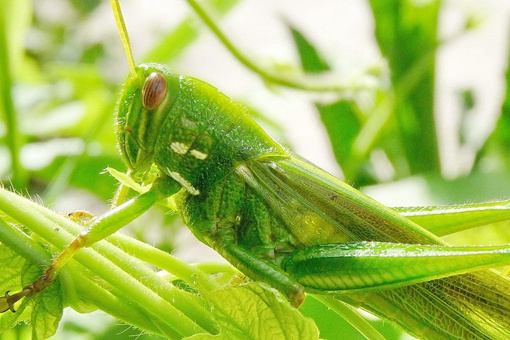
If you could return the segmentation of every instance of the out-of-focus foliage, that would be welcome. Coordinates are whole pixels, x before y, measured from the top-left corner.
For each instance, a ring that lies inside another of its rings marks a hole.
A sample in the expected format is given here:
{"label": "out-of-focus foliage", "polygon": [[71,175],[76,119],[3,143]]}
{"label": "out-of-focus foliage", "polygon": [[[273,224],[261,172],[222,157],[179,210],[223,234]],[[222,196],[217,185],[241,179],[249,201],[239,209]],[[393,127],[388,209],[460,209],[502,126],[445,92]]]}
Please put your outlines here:
{"label": "out-of-focus foliage", "polygon": [[[119,89],[118,70],[112,71],[112,52],[122,49],[115,34],[99,42],[83,39],[91,18],[108,6],[108,2],[77,0],[38,3],[27,0],[0,1],[0,178],[5,186],[12,186],[17,190],[40,196],[46,205],[60,199],[71,190],[78,188],[105,202],[113,196],[117,182],[102,170],[108,167],[125,170],[115,144],[113,112]],[[510,187],[508,175],[510,168],[510,68],[506,74],[506,94],[501,106],[501,114],[493,133],[478,151],[471,171],[462,178],[446,181],[441,175],[435,106],[436,57],[440,44],[437,34],[441,3],[437,1],[369,1],[374,21],[374,36],[389,69],[377,74],[367,74],[378,82],[376,87],[338,94],[333,100],[313,100],[330,142],[334,155],[348,183],[359,187],[400,180],[401,185],[423,183],[437,202],[446,203],[483,200],[507,197]],[[146,52],[143,61],[161,61],[172,63],[188,47],[193,45],[205,30],[195,15],[189,14],[171,31],[158,38],[152,49]],[[306,29],[292,27],[290,36],[301,61],[300,69],[308,75],[335,74],[326,46],[318,47],[308,39]],[[348,324],[339,332],[340,322],[321,305],[310,298],[302,309],[305,315],[316,318],[323,337],[333,339],[336,333],[360,337]],[[133,232],[169,250],[173,249],[175,231],[162,230],[155,237],[134,226]],[[228,13],[239,1],[207,1],[217,17]],[[95,330],[95,338],[107,338],[113,334],[118,338],[140,334],[113,327],[100,332]],[[62,326],[63,334],[92,333],[77,321],[72,319]],[[477,105],[474,94],[466,90],[463,94],[466,111]],[[375,322],[388,338],[396,338],[400,333],[392,327]],[[466,243],[477,241],[475,232],[458,236]],[[507,238],[495,228],[487,242]],[[150,222],[155,225],[172,223],[175,217],[165,215],[162,221]],[[43,6],[55,5],[55,13],[61,13],[52,17]],[[383,164],[390,169],[389,175],[381,175],[379,168]],[[464,143],[466,131],[458,131],[459,144]],[[11,334],[24,334],[23,326],[18,327]],[[372,105],[361,104],[361,99],[369,97]],[[466,24],[466,34],[477,29]]]}

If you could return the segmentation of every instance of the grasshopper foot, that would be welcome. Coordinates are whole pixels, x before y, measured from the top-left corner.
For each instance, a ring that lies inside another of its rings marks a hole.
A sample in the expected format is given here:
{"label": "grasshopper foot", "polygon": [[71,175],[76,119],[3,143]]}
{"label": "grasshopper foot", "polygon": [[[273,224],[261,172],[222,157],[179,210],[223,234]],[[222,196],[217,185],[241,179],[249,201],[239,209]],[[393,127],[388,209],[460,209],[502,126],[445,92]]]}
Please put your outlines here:
{"label": "grasshopper foot", "polygon": [[9,310],[14,313],[15,312],[14,305],[14,304],[20,300],[24,297],[28,295],[32,292],[32,289],[28,288],[24,288],[21,292],[11,295],[9,295],[9,290],[5,293],[4,297],[0,297],[0,313],[3,313]]}
{"label": "grasshopper foot", "polygon": [[306,296],[303,287],[302,287],[298,285],[293,286],[294,290],[289,293],[288,294],[288,298],[292,305],[294,307],[298,308],[304,301]]}

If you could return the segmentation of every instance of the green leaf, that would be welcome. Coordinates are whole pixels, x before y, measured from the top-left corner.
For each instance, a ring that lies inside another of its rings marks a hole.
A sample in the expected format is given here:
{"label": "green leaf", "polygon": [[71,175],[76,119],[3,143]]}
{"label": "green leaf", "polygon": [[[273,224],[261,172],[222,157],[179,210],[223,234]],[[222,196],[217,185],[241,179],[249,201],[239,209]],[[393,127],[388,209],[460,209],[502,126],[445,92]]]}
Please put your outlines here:
{"label": "green leaf", "polygon": [[[0,286],[1,291],[14,291],[19,292],[21,288],[31,283],[41,275],[41,262],[32,262],[25,259],[35,259],[40,260],[39,252],[46,252],[36,244],[30,244],[34,240],[20,231],[19,233],[20,240],[14,240],[9,233],[10,230],[16,230],[2,220],[1,221],[0,228],[2,228],[2,239],[6,244],[10,244],[12,249],[8,247],[4,244],[0,244],[0,260],[3,265],[2,272],[7,275],[2,275]],[[58,280],[44,291],[36,295],[32,298],[24,298],[19,306],[16,307],[16,313],[7,312],[0,316],[0,332],[11,328],[17,323],[31,319],[33,333],[32,339],[44,339],[54,334],[62,315],[63,306],[62,299],[62,293],[60,287],[59,280]],[[27,312],[31,310],[31,316],[24,312],[26,307],[34,305],[32,309],[27,309]],[[0,308],[3,312],[7,306],[3,305]]]}
{"label": "green leaf", "polygon": [[[364,160],[354,153],[352,149],[353,144],[361,129],[362,123],[359,118],[360,114],[357,106],[355,102],[350,100],[340,100],[333,103],[324,104],[319,102],[315,104],[323,124],[326,129],[336,160],[342,169],[346,178],[359,184],[365,185],[369,183],[365,181],[358,183],[358,170],[361,164]],[[302,69],[307,73],[320,73],[330,70],[330,67],[314,46],[301,32],[291,26],[290,29],[300,58]]]}
{"label": "green leaf", "polygon": [[62,293],[60,289],[60,283],[57,281],[46,290],[38,294],[34,299],[34,303],[31,320],[32,328],[32,333],[33,339],[45,339],[55,334],[56,332],[63,313],[63,308]]}
{"label": "green leaf", "polygon": [[481,149],[479,156],[475,165],[483,167],[483,162],[480,162],[481,159],[488,158],[483,156],[492,156],[492,162],[494,162],[494,158],[499,158],[500,161],[497,164],[508,169],[510,168],[510,153],[508,152],[510,149],[510,53],[507,62],[507,69],[505,74],[506,88],[505,97],[501,109],[501,114],[494,130]]}
{"label": "green leaf", "polygon": [[148,191],[149,188],[142,186],[133,180],[133,178],[126,174],[117,170],[116,169],[111,167],[107,167],[106,170],[109,174],[121,184],[139,193],[143,193]]}
{"label": "green leaf", "polygon": [[[62,300],[62,293],[58,279],[50,286],[42,292],[37,294],[32,301],[33,302],[33,306],[31,318],[32,330],[32,339],[45,339],[55,334],[57,330],[64,308]],[[35,268],[39,271],[41,269]]]}
{"label": "green leaf", "polygon": [[6,291],[12,289],[16,289],[20,288],[19,273],[20,273],[25,262],[23,258],[14,252],[4,244],[0,243],[0,262],[2,265],[2,275],[0,275],[0,293],[2,294]]}
{"label": "green leaf", "polygon": [[[320,330],[321,339],[337,339],[340,330],[343,339],[363,339],[358,330],[352,325],[353,321],[346,318],[329,305],[325,304],[322,300],[329,299],[329,301],[335,301],[336,304],[343,304],[338,300],[334,300],[334,296],[321,295],[318,300],[316,295],[308,295],[302,307],[300,307],[300,311],[306,316],[312,317],[315,321]],[[387,339],[397,339],[401,332],[389,323],[385,323],[379,320],[370,320],[370,324],[375,327],[380,331],[382,330]],[[346,308],[350,308],[351,313],[355,313],[367,323],[369,322],[353,309],[344,305]],[[367,325],[363,325],[363,329],[368,329]]]}
{"label": "green leaf", "polygon": [[352,145],[360,129],[360,122],[356,114],[357,110],[355,103],[348,101],[342,100],[335,103],[327,105],[321,104],[316,105],[320,113],[323,122],[327,130],[329,136],[331,140],[336,159],[341,164],[345,164],[352,153]]}
{"label": "green leaf", "polygon": [[291,32],[299,54],[303,70],[307,73],[319,73],[330,70],[330,67],[327,63],[319,54],[313,45],[307,40],[303,34],[296,29],[292,27],[290,27]]}
{"label": "green leaf", "polygon": [[[63,295],[59,281],[58,279],[43,291],[37,294],[31,299],[29,300],[33,307],[31,315],[32,333],[32,339],[45,339],[55,334],[63,312]],[[40,266],[30,264],[26,264],[22,272],[22,281],[24,284],[30,284],[41,275],[41,270]]]}
{"label": "green leaf", "polygon": [[200,334],[187,338],[195,340],[214,339],[307,339],[318,339],[318,331],[313,320],[305,317],[296,309],[292,307],[285,297],[275,290],[261,283],[250,283],[242,285],[229,287],[225,289],[213,292],[207,299],[213,306],[216,318],[221,330],[220,335]]}
{"label": "green leaf", "polygon": [[4,313],[0,315],[0,335],[7,331],[13,328],[17,324],[29,321],[30,315],[27,313],[25,313],[25,309],[29,310],[28,305],[24,300],[16,310],[16,313],[8,312]]}
{"label": "green leaf", "polygon": [[[109,154],[99,155],[87,155],[83,157],[78,157],[76,165],[72,167],[72,172],[69,178],[69,183],[74,186],[85,189],[105,199],[110,198],[118,183],[110,176],[104,173],[104,169],[110,166],[120,169],[125,167],[119,158]],[[68,158],[59,154],[48,166],[34,172],[35,177],[46,181],[51,180],[57,171],[64,165]]]}
{"label": "green leaf", "polygon": [[91,12],[96,9],[99,5],[100,4],[100,0],[71,0],[71,2],[75,7],[77,9],[84,14],[87,14]]}
{"label": "green leaf", "polygon": [[388,61],[391,71],[391,77],[396,97],[397,106],[394,113],[396,117],[396,124],[410,169],[412,174],[431,171],[435,172],[439,171],[439,158],[434,113],[435,53],[438,45],[437,36],[437,25],[440,1],[413,1],[409,0],[389,1],[383,1],[371,0],[370,3],[375,21],[375,33],[377,41],[383,55]]}
{"label": "green leaf", "polygon": [[[4,295],[8,291],[16,291],[21,289],[21,283],[19,277],[25,262],[23,258],[14,252],[4,244],[0,243],[0,263],[2,263],[2,273],[0,276],[0,295]],[[3,314],[0,314],[0,334],[13,327],[17,323],[25,321],[27,318],[22,312],[25,307],[18,307],[17,313],[7,312]]]}
{"label": "green leaf", "polygon": [[359,119],[359,113],[358,108],[355,102],[346,100],[340,100],[331,104],[316,104],[321,119],[326,129],[337,162],[343,170],[345,177],[352,181],[356,182],[356,185],[367,185],[366,181],[359,182],[359,166],[364,160],[357,154],[352,149],[354,142],[360,131],[362,123]]}

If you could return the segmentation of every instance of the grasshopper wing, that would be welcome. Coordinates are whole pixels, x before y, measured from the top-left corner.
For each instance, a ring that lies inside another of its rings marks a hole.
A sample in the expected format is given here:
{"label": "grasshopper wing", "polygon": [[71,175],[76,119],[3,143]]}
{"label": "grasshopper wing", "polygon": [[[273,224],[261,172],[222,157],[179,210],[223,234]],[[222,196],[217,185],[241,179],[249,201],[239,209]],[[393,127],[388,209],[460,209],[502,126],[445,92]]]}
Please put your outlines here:
{"label": "grasshopper wing", "polygon": [[[432,245],[446,245],[442,240],[390,209],[367,197],[329,174],[297,156],[275,161],[251,160],[240,166],[236,172],[258,195],[267,205],[271,213],[278,215],[284,229],[292,235],[298,252],[310,247],[352,242],[369,241]],[[421,338],[440,339],[510,339],[510,280],[490,270],[484,270],[388,289],[336,293],[337,298],[398,324],[412,334]],[[329,272],[323,272],[324,280],[328,279]]]}

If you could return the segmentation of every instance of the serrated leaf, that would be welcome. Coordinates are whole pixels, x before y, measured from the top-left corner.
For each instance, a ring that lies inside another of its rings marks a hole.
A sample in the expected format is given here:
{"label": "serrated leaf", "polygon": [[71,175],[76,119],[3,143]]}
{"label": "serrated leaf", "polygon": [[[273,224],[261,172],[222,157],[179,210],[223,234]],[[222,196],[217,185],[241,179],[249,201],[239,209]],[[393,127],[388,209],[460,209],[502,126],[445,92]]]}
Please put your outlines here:
{"label": "serrated leaf", "polygon": [[250,283],[237,286],[231,286],[225,289],[212,293],[208,300],[213,306],[216,318],[221,330],[219,335],[198,334],[189,338],[194,340],[217,339],[318,339],[318,330],[313,320],[305,317],[296,309],[292,307],[288,301],[282,294],[262,283]]}
{"label": "serrated leaf", "polygon": [[[0,243],[0,263],[2,263],[2,275],[0,275],[0,294],[3,296],[8,290],[17,290],[21,288],[20,273],[24,265],[25,261],[22,257],[18,255],[6,246]],[[26,306],[20,306],[16,313],[8,312],[0,315],[0,334],[15,326],[15,324],[27,320],[21,316],[23,316],[23,311]]]}
{"label": "serrated leaf", "polygon": [[[43,291],[36,294],[33,298],[29,300],[33,307],[31,315],[32,335],[32,339],[45,339],[55,334],[58,327],[58,325],[63,313],[63,293],[58,279]],[[22,272],[22,282],[25,284],[30,284],[41,275],[41,270],[40,266],[27,264]]]}
{"label": "serrated leaf", "polygon": [[38,294],[34,300],[35,305],[33,308],[31,320],[32,328],[32,335],[33,339],[45,339],[55,334],[56,332],[63,313],[63,307],[62,294],[59,282],[57,281],[44,291]]}

